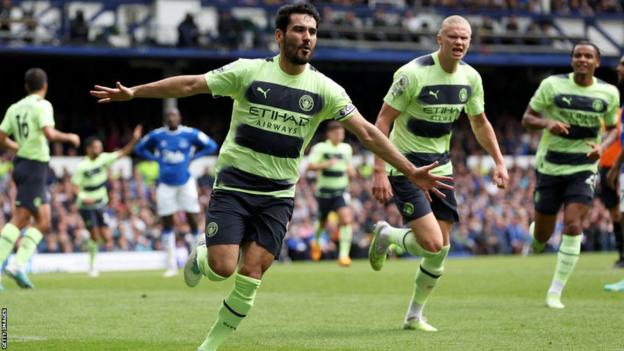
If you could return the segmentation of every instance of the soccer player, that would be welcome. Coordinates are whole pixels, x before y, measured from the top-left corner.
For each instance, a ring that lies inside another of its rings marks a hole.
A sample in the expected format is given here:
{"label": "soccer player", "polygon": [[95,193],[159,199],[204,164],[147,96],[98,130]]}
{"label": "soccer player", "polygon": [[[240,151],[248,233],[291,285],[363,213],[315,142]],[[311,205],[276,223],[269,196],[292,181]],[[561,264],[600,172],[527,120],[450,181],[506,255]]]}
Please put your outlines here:
{"label": "soccer player", "polygon": [[106,219],[105,211],[108,204],[108,193],[106,185],[108,178],[108,170],[117,159],[130,155],[141,136],[142,126],[138,125],[134,129],[131,140],[120,150],[113,152],[103,152],[102,142],[96,137],[87,138],[84,142],[85,146],[86,156],[77,166],[71,180],[75,187],[74,191],[77,195],[76,200],[79,212],[90,235],[87,245],[89,256],[89,276],[96,277],[100,274],[95,266],[95,257],[98,250],[99,241],[104,240],[107,248],[112,248],[112,235]]}
{"label": "soccer player", "polygon": [[179,211],[184,211],[193,237],[197,240],[199,235],[198,224],[198,215],[200,210],[196,180],[190,175],[189,168],[191,161],[217,151],[218,145],[204,133],[196,129],[181,125],[181,115],[175,107],[165,111],[165,126],[152,131],[143,138],[136,147],[135,152],[139,157],[158,162],[160,170],[156,195],[157,199],[157,212],[162,220],[162,241],[167,251],[168,268],[164,273],[164,277],[171,277],[178,274],[177,263],[175,254],[176,244],[173,215]]}
{"label": "soccer player", "polygon": [[318,171],[316,184],[315,195],[318,205],[318,216],[315,231],[315,238],[312,244],[311,255],[313,260],[319,260],[321,255],[320,238],[325,226],[329,212],[336,211],[339,218],[339,265],[346,267],[350,266],[351,260],[349,256],[352,240],[352,213],[349,204],[350,200],[349,187],[349,177],[356,177],[356,172],[351,163],[352,155],[352,148],[348,143],[344,143],[344,127],[339,122],[331,121],[326,128],[327,140],[317,144],[310,150],[308,170]]}
{"label": "soccer player", "polygon": [[[621,168],[624,161],[624,153],[620,148],[620,152],[616,160],[607,175],[607,180],[611,189],[617,189],[619,182],[620,189],[620,193],[622,193],[624,184],[618,180],[622,177]],[[624,88],[624,54],[620,59],[616,70],[618,79],[618,84],[620,88]],[[617,291],[624,292],[624,280],[611,284],[606,284],[603,288],[607,291]],[[618,238],[616,235],[616,246],[619,252],[620,258],[619,262],[622,262],[622,256],[624,248],[622,237]],[[622,118],[624,118],[624,104],[620,110],[620,127]],[[620,202],[620,213],[624,212],[623,204]],[[616,266],[621,268],[624,265],[621,265],[616,262]],[[624,135],[620,134],[620,138],[624,139]],[[620,216],[620,221],[623,219]],[[620,142],[624,141],[620,139]],[[614,226],[615,228],[615,221]]]}
{"label": "soccer player", "polygon": [[200,242],[185,265],[185,282],[190,286],[196,286],[203,275],[214,281],[223,281],[236,272],[234,287],[225,299],[214,323],[199,350],[215,350],[238,326],[251,309],[263,275],[278,255],[294,205],[295,185],[299,176],[298,170],[304,150],[322,120],[335,119],[359,138],[363,145],[392,164],[427,193],[443,196],[437,187],[451,188],[443,182],[450,179],[428,173],[437,163],[418,168],[413,165],[392,146],[385,136],[362,117],[350,100],[344,89],[309,65],[317,40],[318,11],[307,2],[281,6],[275,18],[275,38],[279,48],[279,55],[263,59],[241,59],[203,75],[171,77],[160,81],[128,88],[118,83],[116,88],[96,86],[91,93],[102,103],[127,100],[140,97],[182,97],[200,94],[231,97],[234,101],[231,126],[218,158],[215,186],[206,215],[206,243]]}
{"label": "soccer player", "polygon": [[[386,135],[390,134],[390,140],[414,165],[418,166],[437,161],[440,165],[432,173],[451,176],[453,171],[449,156],[449,151],[452,127],[463,111],[467,114],[476,139],[494,160],[493,182],[503,189],[508,183],[508,172],[493,129],[484,112],[484,95],[481,77],[477,71],[462,60],[469,48],[471,37],[471,26],[462,16],[451,16],[444,19],[437,35],[438,51],[415,59],[401,67],[394,75],[393,82],[385,97],[375,125]],[[384,221],[377,222],[369,251],[369,258],[372,268],[379,271],[385,263],[387,249],[393,244],[422,259],[415,278],[414,290],[404,319],[403,328],[432,332],[438,330],[428,323],[422,313],[427,299],[443,273],[445,260],[450,248],[449,237],[453,224],[459,221],[455,196],[453,190],[443,190],[446,196],[427,201],[422,191],[409,183],[401,171],[376,158],[373,183],[373,194],[379,201],[384,203],[393,197],[408,228],[394,228]]]}
{"label": "soccer player", "polygon": [[[616,122],[619,99],[617,88],[594,77],[594,72],[600,63],[600,50],[593,44],[585,40],[574,45],[571,56],[572,73],[551,76],[543,80],[531,100],[524,114],[522,122],[525,128],[533,130],[544,130],[536,155],[536,185],[534,194],[535,220],[530,227],[532,238],[532,248],[535,253],[542,252],[556,225],[557,215],[563,204],[564,218],[564,226],[554,276],[546,297],[546,307],[560,309],[565,307],[561,301],[562,290],[571,275],[580,255],[582,235],[582,224],[586,216],[594,194],[594,188],[599,156],[617,138]],[[600,144],[599,132],[603,123],[608,132]]]}
{"label": "soccer player", "polygon": [[[12,251],[21,230],[26,229],[21,239],[14,263],[6,268],[5,273],[16,281],[21,288],[34,288],[25,271],[25,266],[45,234],[49,233],[50,223],[50,213],[49,196],[46,186],[50,156],[48,141],[69,143],[77,147],[81,144],[78,135],[70,133],[63,133],[54,128],[53,106],[45,98],[48,89],[47,74],[41,68],[31,68],[25,74],[25,89],[28,95],[9,107],[0,126],[0,143],[4,143],[11,134],[19,146],[14,163],[13,179],[17,187],[16,208],[9,222],[0,230],[0,262],[4,262]],[[34,225],[30,227],[31,216],[35,219]]]}

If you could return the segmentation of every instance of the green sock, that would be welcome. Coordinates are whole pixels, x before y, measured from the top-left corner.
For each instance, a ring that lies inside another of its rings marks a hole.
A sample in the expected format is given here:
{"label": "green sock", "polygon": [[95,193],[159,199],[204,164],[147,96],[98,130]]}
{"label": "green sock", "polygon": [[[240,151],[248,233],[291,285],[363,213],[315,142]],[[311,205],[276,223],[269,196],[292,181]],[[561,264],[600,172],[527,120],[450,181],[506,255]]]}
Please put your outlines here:
{"label": "green sock", "polygon": [[389,226],[386,230],[391,243],[397,245],[405,250],[411,254],[417,256],[424,256],[427,251],[423,249],[416,239],[411,229],[403,228],[397,228]]}
{"label": "green sock", "polygon": [[220,275],[214,272],[210,267],[208,263],[208,250],[206,245],[203,245],[197,248],[197,262],[200,272],[210,280],[215,282],[226,280],[227,278]]}
{"label": "green sock", "polygon": [[234,330],[236,330],[240,323],[247,314],[253,305],[257,289],[260,285],[261,281],[237,273],[234,286],[230,293],[225,299],[218,313],[218,318],[211,328],[205,340],[198,349],[198,351],[215,351]]}
{"label": "green sock", "polygon": [[8,258],[12,251],[16,241],[20,234],[20,230],[14,225],[8,222],[2,229],[0,233],[0,268],[4,262]]}
{"label": "green sock", "polygon": [[316,244],[319,244],[321,235],[324,229],[320,224],[320,221],[316,221],[315,224],[315,234],[314,239]]}
{"label": "green sock", "polygon": [[98,250],[98,242],[91,239],[89,239],[87,243],[87,248],[89,255],[89,269],[92,270],[94,269],[94,263],[96,254]]}
{"label": "green sock", "polygon": [[548,292],[560,295],[567,281],[572,273],[580,255],[581,248],[582,234],[574,236],[563,234],[562,239],[557,257],[557,264],[551,286]]}
{"label": "green sock", "polygon": [[345,226],[340,226],[339,231],[339,257],[341,258],[345,257],[349,257],[352,241],[352,225],[343,225]]}
{"label": "green sock", "polygon": [[420,268],[416,274],[414,294],[412,300],[419,305],[424,305],[427,299],[437,283],[444,269],[444,263],[450,249],[450,244],[442,248],[439,252],[435,253],[426,251],[420,265]]}
{"label": "green sock", "polygon": [[16,264],[19,270],[25,267],[28,261],[36,251],[38,245],[42,239],[43,235],[37,228],[33,227],[29,227],[26,231],[20,243],[20,246],[16,254]]}

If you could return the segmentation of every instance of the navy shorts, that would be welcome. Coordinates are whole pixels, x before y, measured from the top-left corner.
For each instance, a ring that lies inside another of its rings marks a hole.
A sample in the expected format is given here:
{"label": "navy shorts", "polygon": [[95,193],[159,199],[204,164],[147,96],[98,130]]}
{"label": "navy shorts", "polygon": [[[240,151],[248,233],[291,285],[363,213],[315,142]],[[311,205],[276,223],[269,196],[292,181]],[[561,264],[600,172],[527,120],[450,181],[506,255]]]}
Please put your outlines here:
{"label": "navy shorts", "polygon": [[106,208],[102,208],[98,209],[80,209],[79,212],[87,229],[91,230],[93,228],[108,227],[107,217],[105,213]]}
{"label": "navy shorts", "polygon": [[48,163],[16,157],[14,163],[13,179],[17,187],[16,204],[17,207],[23,207],[29,210],[32,214],[36,214],[40,205],[49,203],[50,199],[46,184],[48,173]]}
{"label": "navy shorts", "polygon": [[594,196],[595,179],[596,175],[592,172],[580,172],[568,175],[555,176],[543,174],[536,171],[536,186],[534,194],[534,200],[535,210],[541,214],[550,215],[557,214],[563,204],[578,203],[586,205],[590,205]]}
{"label": "navy shorts", "polygon": [[253,241],[270,252],[277,258],[281,250],[281,246],[287,230],[287,226],[292,216],[294,205],[294,198],[278,198],[270,196],[257,195],[217,189],[213,191],[206,214],[206,224],[205,233],[207,246],[227,244],[240,245],[245,242]]}
{"label": "navy shorts", "polygon": [[608,167],[601,167],[599,170],[599,179],[598,183],[596,187],[596,197],[598,197],[607,209],[609,209],[617,207],[619,203],[619,196],[616,190],[608,186],[607,175],[608,171],[612,168]]}
{"label": "navy shorts", "polygon": [[318,205],[318,219],[323,222],[326,219],[330,212],[335,211],[343,207],[347,207],[349,202],[349,196],[348,192],[338,196],[328,197],[316,197]]}
{"label": "navy shorts", "polygon": [[[393,199],[402,214],[405,224],[411,221],[422,217],[432,212],[436,219],[454,223],[459,221],[459,215],[457,209],[457,203],[454,190],[440,189],[440,191],[446,195],[446,198],[441,198],[431,193],[432,200],[431,204],[427,199],[423,191],[414,185],[404,176],[390,176],[389,179],[394,195]],[[450,182],[449,185],[454,185],[454,182]]]}

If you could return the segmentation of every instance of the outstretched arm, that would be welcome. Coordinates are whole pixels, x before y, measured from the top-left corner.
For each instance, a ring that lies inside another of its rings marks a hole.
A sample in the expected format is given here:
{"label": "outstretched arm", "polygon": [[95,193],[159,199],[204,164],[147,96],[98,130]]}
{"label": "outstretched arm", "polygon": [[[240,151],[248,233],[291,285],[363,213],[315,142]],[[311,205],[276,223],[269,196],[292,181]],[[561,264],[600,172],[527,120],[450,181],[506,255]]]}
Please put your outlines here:
{"label": "outstretched arm", "polygon": [[107,103],[119,101],[127,101],[136,98],[178,98],[201,94],[211,94],[210,90],[203,75],[182,75],[168,78],[154,82],[130,87],[123,86],[120,82],[116,82],[116,87],[113,88],[97,85],[89,93],[94,97],[98,99],[98,103]]}
{"label": "outstretched arm", "polygon": [[506,188],[509,181],[509,178],[505,162],[500,150],[495,133],[490,123],[483,111],[481,114],[469,117],[471,127],[476,138],[479,143],[493,159],[495,163],[495,167],[493,179],[494,183],[500,188]]}
{"label": "outstretched arm", "polygon": [[364,119],[357,110],[352,117],[346,121],[342,123],[348,130],[357,136],[364,146],[400,171],[414,184],[423,190],[430,201],[431,199],[428,192],[433,191],[438,197],[446,197],[436,188],[442,188],[451,189],[454,188],[443,181],[452,181],[451,177],[438,176],[432,175],[429,171],[437,166],[437,162],[431,164],[423,167],[416,167],[399,152],[382,133],[379,129]]}
{"label": "outstretched arm", "polygon": [[68,143],[72,144],[76,147],[80,147],[80,139],[78,135],[73,133],[68,133],[62,132],[50,126],[43,127],[43,132],[47,140],[51,142],[57,142]]}
{"label": "outstretched arm", "polygon": [[140,139],[142,134],[142,125],[138,124],[134,129],[131,139],[124,147],[119,150],[119,158],[130,155],[133,151],[135,146]]}

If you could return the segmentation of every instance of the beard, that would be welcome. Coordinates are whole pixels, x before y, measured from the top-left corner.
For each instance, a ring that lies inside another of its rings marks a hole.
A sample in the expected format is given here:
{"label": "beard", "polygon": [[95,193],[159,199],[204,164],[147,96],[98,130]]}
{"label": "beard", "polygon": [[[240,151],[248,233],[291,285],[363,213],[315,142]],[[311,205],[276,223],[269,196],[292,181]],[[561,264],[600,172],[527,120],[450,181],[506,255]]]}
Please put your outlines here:
{"label": "beard", "polygon": [[284,57],[290,62],[297,65],[304,65],[310,62],[314,50],[310,47],[310,53],[307,55],[300,54],[300,46],[299,46],[291,40],[286,39],[285,37],[283,46],[284,48]]}

